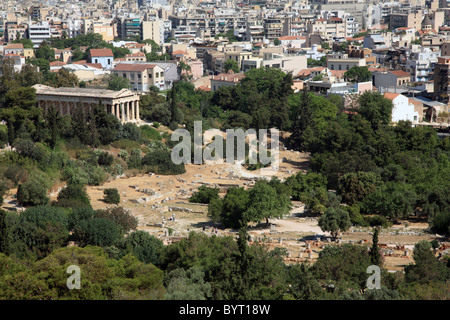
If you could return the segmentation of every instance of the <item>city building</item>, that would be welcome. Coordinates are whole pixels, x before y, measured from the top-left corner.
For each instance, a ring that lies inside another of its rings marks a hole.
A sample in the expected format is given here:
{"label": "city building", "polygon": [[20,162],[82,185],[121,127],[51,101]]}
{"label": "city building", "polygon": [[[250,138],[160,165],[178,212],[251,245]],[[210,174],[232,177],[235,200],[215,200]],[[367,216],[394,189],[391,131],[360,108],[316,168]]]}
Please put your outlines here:
{"label": "city building", "polygon": [[415,104],[410,102],[409,98],[401,94],[397,93],[392,93],[388,92],[383,94],[385,98],[391,100],[393,105],[392,116],[391,121],[395,123],[402,120],[407,121],[415,122],[419,121],[419,113],[415,109]]}
{"label": "city building", "polygon": [[243,73],[236,73],[236,74],[231,70],[230,70],[226,73],[222,73],[211,77],[211,89],[212,91],[216,91],[220,89],[221,87],[226,86],[234,86],[238,84],[245,76]]}
{"label": "city building", "polygon": [[38,48],[43,41],[49,39],[53,36],[52,35],[51,29],[49,23],[45,21],[44,21],[33,24],[34,23],[29,23],[27,30],[27,38],[31,40],[34,48]]}
{"label": "city building", "polygon": [[348,54],[342,53],[337,53],[335,54],[327,55],[327,67],[331,70],[349,70],[351,67],[356,66],[366,66],[366,59],[357,57],[351,58]]}
{"label": "city building", "polygon": [[111,68],[113,63],[114,57],[111,49],[90,49],[89,52],[89,59],[90,63],[97,63],[101,64],[103,68],[107,69]]}
{"label": "city building", "polygon": [[445,102],[449,102],[450,83],[449,78],[450,80],[450,56],[443,56],[438,58],[438,62],[434,66],[434,98],[439,101]]}
{"label": "city building", "polygon": [[406,63],[406,69],[411,75],[412,81],[421,82],[427,82],[431,80],[431,76],[434,70],[434,66],[437,62],[440,55],[440,51],[425,50],[423,47],[420,52],[412,52],[409,58]]}
{"label": "city building", "polygon": [[140,63],[120,63],[111,71],[118,76],[126,78],[130,81],[130,84],[135,91],[149,91],[151,86],[155,86],[159,89],[162,90],[166,89],[165,85],[164,74],[164,70],[160,67],[154,64]]}
{"label": "city building", "polygon": [[406,85],[411,82],[411,74],[407,72],[401,70],[392,71],[380,72],[377,71],[372,73],[373,75],[373,84],[378,90],[382,91],[383,88],[388,88]]}

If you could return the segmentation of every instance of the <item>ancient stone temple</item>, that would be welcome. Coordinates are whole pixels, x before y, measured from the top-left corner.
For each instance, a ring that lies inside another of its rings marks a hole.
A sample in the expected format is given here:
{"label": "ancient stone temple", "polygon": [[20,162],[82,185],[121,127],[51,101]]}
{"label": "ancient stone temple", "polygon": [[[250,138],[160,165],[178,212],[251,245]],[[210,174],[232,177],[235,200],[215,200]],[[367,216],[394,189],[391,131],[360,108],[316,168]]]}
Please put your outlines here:
{"label": "ancient stone temple", "polygon": [[33,86],[36,90],[36,99],[38,102],[38,107],[41,107],[46,114],[48,108],[53,106],[58,109],[61,116],[68,115],[72,115],[75,109],[83,107],[87,113],[94,104],[102,104],[106,112],[112,114],[118,118],[122,123],[127,122],[136,122],[140,121],[139,112],[139,95],[136,93],[127,89],[123,89],[119,91],[115,91],[103,89],[80,88],[68,87],[55,88],[39,84]]}

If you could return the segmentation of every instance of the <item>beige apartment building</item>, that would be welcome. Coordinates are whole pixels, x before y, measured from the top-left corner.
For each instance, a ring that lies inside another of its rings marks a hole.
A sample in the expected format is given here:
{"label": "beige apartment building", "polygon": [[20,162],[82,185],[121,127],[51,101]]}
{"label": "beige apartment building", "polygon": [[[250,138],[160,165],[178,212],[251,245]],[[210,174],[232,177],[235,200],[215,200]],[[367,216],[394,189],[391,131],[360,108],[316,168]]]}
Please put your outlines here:
{"label": "beige apartment building", "polygon": [[242,61],[246,59],[250,59],[252,57],[252,53],[248,51],[234,51],[230,52],[225,52],[224,55],[224,59],[225,63],[227,60],[232,60],[237,62],[239,69],[242,69]]}
{"label": "beige apartment building", "polygon": [[162,20],[155,20],[153,21],[142,21],[141,25],[142,31],[142,40],[152,39],[154,41],[159,45],[161,45],[164,41],[164,39],[160,37],[164,34],[160,31],[163,30],[163,24]]}
{"label": "beige apartment building", "polygon": [[282,36],[285,35],[289,35],[285,31],[285,19],[281,18],[269,18],[265,20],[264,21],[264,32],[266,36],[267,39],[272,40],[277,39]]}
{"label": "beige apartment building", "polygon": [[27,27],[23,25],[11,25],[7,27],[5,34],[6,35],[5,40],[9,41],[9,42],[13,41],[17,39],[25,38]]}
{"label": "beige apartment building", "polygon": [[391,30],[393,30],[401,27],[414,28],[417,30],[422,30],[422,23],[424,16],[422,11],[419,10],[415,12],[403,11],[405,12],[392,12],[390,16],[389,26]]}
{"label": "beige apartment building", "polygon": [[144,62],[146,61],[146,57],[145,53],[141,52],[135,52],[137,53],[133,53],[125,55],[125,61],[128,62],[135,62],[137,61]]}
{"label": "beige apartment building", "polygon": [[327,20],[325,19],[317,19],[313,22],[307,24],[307,32],[310,34],[318,34],[323,37],[327,39],[331,39],[335,37],[338,38],[346,38],[346,26],[344,22],[341,18],[331,18]]}
{"label": "beige apartment building", "polygon": [[341,53],[337,54],[327,55],[327,67],[331,70],[349,70],[351,67],[356,66],[366,66],[366,60],[365,58],[361,58],[353,57],[355,58],[350,58],[348,54],[343,54]]}
{"label": "beige apartment building", "polygon": [[87,34],[94,33],[101,34],[104,40],[108,42],[114,40],[115,34],[114,28],[111,24],[111,20],[109,19],[94,20],[92,19],[86,19],[83,21],[82,28],[82,34],[86,35]]}
{"label": "beige apartment building", "polygon": [[130,82],[131,87],[136,91],[148,91],[151,86],[155,86],[161,90],[165,90],[165,85],[164,70],[160,67],[156,65],[152,64],[140,63],[120,63],[111,71],[118,76],[122,77],[127,78]]}

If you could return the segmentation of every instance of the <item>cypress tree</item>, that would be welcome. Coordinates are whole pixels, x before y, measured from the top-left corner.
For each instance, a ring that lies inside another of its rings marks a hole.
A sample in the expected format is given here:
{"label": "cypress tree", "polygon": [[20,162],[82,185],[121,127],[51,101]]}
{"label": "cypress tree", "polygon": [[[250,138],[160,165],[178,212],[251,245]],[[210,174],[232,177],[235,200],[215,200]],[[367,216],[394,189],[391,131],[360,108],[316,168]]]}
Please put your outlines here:
{"label": "cypress tree", "polygon": [[6,223],[6,212],[2,210],[0,210],[0,253],[3,253],[7,255],[9,254],[9,238]]}
{"label": "cypress tree", "polygon": [[374,230],[374,232],[372,242],[373,242],[372,247],[370,252],[371,260],[374,265],[381,266],[382,262],[381,256],[378,247],[378,241],[379,229],[377,226]]}

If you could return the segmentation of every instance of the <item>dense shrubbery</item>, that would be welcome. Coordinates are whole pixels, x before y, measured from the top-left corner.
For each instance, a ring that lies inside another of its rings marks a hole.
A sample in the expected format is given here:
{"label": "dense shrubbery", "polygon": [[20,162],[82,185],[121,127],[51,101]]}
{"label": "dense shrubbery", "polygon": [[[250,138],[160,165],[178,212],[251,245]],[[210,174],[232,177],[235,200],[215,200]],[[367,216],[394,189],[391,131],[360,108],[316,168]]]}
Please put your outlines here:
{"label": "dense shrubbery", "polygon": [[120,202],[120,195],[117,189],[115,188],[108,188],[104,190],[104,200],[106,203],[113,204],[119,204]]}
{"label": "dense shrubbery", "polygon": [[[264,219],[267,224],[270,218],[281,218],[289,214],[291,207],[289,196],[282,187],[281,183],[269,183],[265,180],[261,180],[256,183],[254,187],[248,190],[241,188],[232,188],[228,189],[227,193],[223,199],[216,197],[210,199],[209,204],[208,211],[213,220],[217,222],[220,221],[225,227],[229,227],[237,229],[246,225],[250,222],[258,223]],[[204,194],[205,191],[199,191]],[[196,197],[199,195],[193,195]]]}
{"label": "dense shrubbery", "polygon": [[[392,221],[408,217],[416,213],[429,218],[431,227],[438,232],[449,232],[450,222],[448,207],[450,203],[446,193],[439,191],[450,189],[449,179],[442,178],[450,175],[450,157],[449,138],[439,139],[433,129],[426,127],[412,127],[410,122],[401,121],[395,126],[389,126],[392,103],[377,93],[366,93],[359,98],[358,114],[348,115],[334,111],[325,102],[320,109],[310,108],[315,100],[326,99],[314,96],[310,93],[305,92],[298,94],[298,112],[300,116],[290,140],[293,147],[311,152],[311,172],[307,175],[321,174],[309,184],[316,194],[324,193],[316,188],[334,189],[345,204],[358,206],[362,214],[378,214]],[[312,191],[303,186],[303,179],[295,182],[299,189],[292,188],[293,199],[308,203]],[[352,223],[373,225],[378,224],[387,225],[381,218],[370,218],[364,219],[358,214],[351,214]],[[327,197],[322,197],[318,204],[309,204],[323,206]],[[325,185],[317,186],[318,181],[325,181]],[[292,185],[297,177],[288,180]],[[323,208],[316,212],[325,212]],[[329,116],[323,117],[326,111]]]}
{"label": "dense shrubbery", "polygon": [[161,149],[159,150],[152,151],[146,154],[142,159],[142,165],[147,166],[147,171],[165,175],[176,174],[180,174],[185,173],[185,168],[183,163],[178,165],[173,162],[171,158],[171,154],[170,151]]}
{"label": "dense shrubbery", "polygon": [[[351,245],[329,246],[322,251],[315,265],[287,265],[282,262],[287,253],[281,249],[270,250],[262,244],[247,245],[246,227],[286,215],[290,210],[290,199],[305,202],[308,214],[319,215],[319,224],[335,237],[352,223],[363,226],[387,226],[414,213],[428,219],[433,230],[444,233],[450,229],[450,139],[439,139],[432,128],[412,127],[408,121],[389,126],[392,104],[379,93],[366,93],[360,97],[356,115],[342,113],[342,100],[335,96],[324,97],[305,92],[292,94],[292,76],[277,69],[256,69],[247,73],[245,80],[233,87],[224,87],[212,93],[198,90],[189,82],[180,81],[167,94],[167,98],[153,91],[141,97],[141,117],[175,129],[181,125],[192,132],[194,121],[202,121],[204,128],[277,128],[292,131],[290,147],[311,152],[311,171],[291,176],[284,184],[277,180],[258,181],[252,189],[230,188],[222,200],[218,195],[218,190],[204,187],[192,196],[191,201],[209,203],[208,211],[214,221],[239,230],[237,241],[230,237],[220,237],[191,233],[189,238],[166,246],[158,239],[143,231],[137,231],[137,220],[125,208],[117,207],[94,211],[91,206],[85,185],[100,185],[111,176],[128,172],[154,172],[160,174],[183,174],[185,165],[174,165],[170,158],[171,137],[148,126],[123,125],[113,116],[105,112],[103,106],[93,106],[89,111],[79,106],[71,116],[60,117],[56,109],[51,107],[45,116],[35,105],[35,91],[29,86],[44,81],[54,86],[75,85],[78,79],[49,72],[48,59],[53,59],[51,47],[45,43],[39,49],[33,66],[26,65],[19,74],[4,60],[1,65],[0,88],[0,118],[8,124],[0,129],[0,145],[10,143],[17,151],[5,151],[0,161],[0,192],[2,196],[9,187],[18,186],[17,201],[24,206],[32,206],[20,214],[0,211],[0,299],[7,299],[263,299],[450,299],[448,284],[450,263],[435,258],[430,244],[421,241],[414,249],[414,265],[406,267],[404,276],[383,271],[382,290],[365,290],[366,268],[373,263],[373,254],[364,247]],[[94,34],[70,40],[52,39],[52,45],[56,48],[104,45]],[[82,290],[66,290],[67,264],[77,264],[84,270]],[[50,207],[47,194],[56,182],[67,183]],[[119,203],[116,191],[107,194],[112,203]],[[74,61],[84,58],[81,50],[75,50]],[[114,55],[123,56],[123,50],[114,49]],[[43,76],[34,67],[40,66]],[[65,247],[70,243],[80,247]]]}
{"label": "dense shrubbery", "polygon": [[209,204],[212,200],[216,200],[219,199],[219,189],[217,188],[212,188],[205,186],[200,186],[197,192],[193,193],[189,200],[190,202],[199,203]]}

